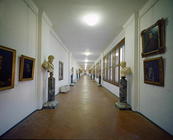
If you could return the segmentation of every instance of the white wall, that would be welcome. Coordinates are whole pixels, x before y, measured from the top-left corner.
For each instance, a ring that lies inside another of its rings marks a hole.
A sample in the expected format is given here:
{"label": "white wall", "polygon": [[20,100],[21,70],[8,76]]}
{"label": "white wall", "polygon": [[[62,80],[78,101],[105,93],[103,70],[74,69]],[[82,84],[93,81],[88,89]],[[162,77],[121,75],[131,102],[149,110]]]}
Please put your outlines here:
{"label": "white wall", "polygon": [[[140,57],[140,75],[139,79],[140,83],[140,112],[146,116],[151,120],[170,133],[173,134],[173,105],[172,107],[173,99],[173,90],[172,86],[173,76],[172,72],[173,72],[172,60],[173,56],[173,47],[172,43],[173,31],[173,16],[172,12],[173,2],[172,0],[160,0],[156,1],[157,0],[148,2],[140,12],[139,26],[140,30],[141,31],[155,23],[155,22],[161,18],[163,18],[167,19],[166,32],[166,52],[163,54],[155,56],[152,56],[152,58],[161,56],[164,58],[165,72],[164,71],[165,77],[165,85],[166,86],[162,87],[146,84],[144,84],[143,65],[143,61],[144,59]],[[141,37],[140,40],[140,51],[142,47],[141,42]]]}
{"label": "white wall", "polygon": [[[16,61],[15,84],[15,88],[8,90],[0,91],[0,136],[31,113],[37,109],[41,109],[43,105],[47,100],[47,82],[48,74],[41,66],[41,65],[45,59],[46,61],[49,55],[54,55],[55,59],[53,63],[55,67],[54,72],[54,76],[56,80],[55,87],[56,95],[59,91],[59,87],[65,85],[69,84],[70,74],[71,65],[74,67],[74,73],[79,68],[77,63],[75,59],[71,55],[69,51],[62,42],[54,31],[52,27],[52,23],[46,15],[42,10],[37,8],[35,4],[30,0],[0,0],[0,44],[5,46],[16,50]],[[19,56],[24,55],[36,58],[36,63],[34,80],[28,81],[19,82],[18,78],[19,76]],[[64,64],[64,71],[63,80],[59,81],[59,61],[62,61]],[[74,81],[76,78],[74,76]]]}
{"label": "white wall", "polygon": [[[0,45],[3,45],[7,47],[12,48],[16,50],[16,61],[15,84],[15,88],[8,90],[0,91],[0,135],[2,134],[20,121],[31,113],[37,109],[37,96],[36,87],[37,83],[36,82],[37,74],[35,69],[34,80],[28,81],[19,82],[19,56],[24,55],[32,57],[37,58],[37,22],[37,9],[31,9],[24,1],[20,0],[13,1],[11,0],[1,0],[0,3]],[[36,66],[37,64],[37,59],[36,60]]]}
{"label": "white wall", "polygon": [[[69,52],[68,50],[63,44],[60,40],[56,33],[53,30],[51,22],[45,13],[43,13],[42,16],[42,31],[41,38],[42,41],[41,46],[42,52],[41,56],[42,62],[43,64],[44,60],[48,60],[48,56],[52,54],[55,58],[53,62],[54,66],[54,70],[55,86],[55,94],[58,94],[59,92],[59,88],[64,85],[68,85],[68,81],[69,77],[68,73],[69,65],[68,61],[69,57]],[[47,88],[48,83],[48,79],[47,81],[49,75],[48,74],[45,70],[42,69],[42,79],[44,79],[42,84],[44,85],[42,87],[44,88],[43,93],[43,101],[44,103],[47,102],[48,91],[47,93],[48,87]],[[64,65],[64,67],[63,80],[60,80],[59,82],[59,61],[62,61]]]}

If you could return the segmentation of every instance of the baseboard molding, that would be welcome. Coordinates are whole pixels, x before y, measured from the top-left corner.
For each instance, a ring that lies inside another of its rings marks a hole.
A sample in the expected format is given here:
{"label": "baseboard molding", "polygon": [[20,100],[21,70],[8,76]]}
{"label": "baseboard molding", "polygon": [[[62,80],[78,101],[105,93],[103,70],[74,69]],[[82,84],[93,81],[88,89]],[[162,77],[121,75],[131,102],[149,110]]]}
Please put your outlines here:
{"label": "baseboard molding", "polygon": [[3,138],[3,136],[14,128],[28,118],[34,113],[37,111],[43,110],[41,109],[37,109],[35,110],[28,115],[16,124],[12,127],[9,129],[4,133],[0,136],[0,140],[2,136]]}
{"label": "baseboard molding", "polygon": [[[131,110],[131,111],[136,113],[140,115],[150,122],[156,126],[160,129],[167,133],[168,135],[173,136],[173,135],[172,135],[168,132],[155,123],[144,115],[145,114],[139,113],[141,112]],[[111,94],[113,95],[118,99],[120,98],[114,94],[105,87],[103,86],[100,88],[103,88]]]}
{"label": "baseboard molding", "polygon": [[168,135],[173,136],[173,135],[172,135],[168,132],[162,128],[154,122],[147,117],[143,114],[137,111],[132,111],[140,115],[150,122],[151,123],[153,124],[160,129],[168,134]]}
{"label": "baseboard molding", "polygon": [[118,99],[120,98],[108,89],[102,85],[103,86],[99,88],[103,88],[111,94],[113,95]]}

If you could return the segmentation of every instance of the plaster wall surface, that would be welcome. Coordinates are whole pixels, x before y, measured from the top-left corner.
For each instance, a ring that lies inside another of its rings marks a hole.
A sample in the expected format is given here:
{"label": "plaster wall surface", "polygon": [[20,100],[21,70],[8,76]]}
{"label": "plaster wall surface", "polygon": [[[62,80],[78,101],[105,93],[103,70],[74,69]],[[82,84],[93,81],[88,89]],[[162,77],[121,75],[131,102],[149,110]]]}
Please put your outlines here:
{"label": "plaster wall surface", "polygon": [[30,56],[31,57],[36,58],[36,66],[37,64],[37,50],[38,52],[37,43],[37,15],[24,1],[18,0],[13,1],[11,0],[1,0],[0,3],[0,45],[2,45],[16,50],[16,62],[15,81],[15,85],[13,89],[5,90],[0,92],[0,135],[2,134],[12,127],[24,118],[37,109],[37,88],[36,90],[37,80],[36,82],[37,76],[36,69],[34,70],[35,74],[34,76],[34,80],[28,81],[19,81],[19,57],[22,55]]}
{"label": "plaster wall surface", "polygon": [[[166,21],[166,52],[162,54],[149,57],[145,58],[140,57],[140,63],[139,61],[140,69],[140,75],[139,79],[140,85],[140,112],[146,116],[151,120],[164,129],[173,135],[173,109],[172,105],[173,97],[173,87],[172,89],[173,73],[172,75],[173,69],[172,65],[173,51],[172,39],[173,33],[173,16],[172,12],[173,2],[172,0],[160,0],[156,1],[153,1],[153,3],[147,3],[144,7],[142,10],[141,8],[139,20],[140,24],[139,25],[140,31],[149,27],[155,23],[158,19],[164,18]],[[162,56],[164,60],[164,76],[165,76],[164,80],[165,82],[164,87],[161,87],[144,83],[143,60],[151,58],[161,57],[159,56]],[[140,53],[141,55],[142,46],[141,37],[140,40]]]}

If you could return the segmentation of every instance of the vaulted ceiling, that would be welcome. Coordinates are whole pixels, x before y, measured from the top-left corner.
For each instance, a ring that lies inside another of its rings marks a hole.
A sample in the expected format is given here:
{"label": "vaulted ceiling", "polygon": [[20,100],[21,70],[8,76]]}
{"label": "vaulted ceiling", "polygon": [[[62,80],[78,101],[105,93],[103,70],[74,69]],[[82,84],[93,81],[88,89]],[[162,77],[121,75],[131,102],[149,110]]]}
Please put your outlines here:
{"label": "vaulted ceiling", "polygon": [[[116,35],[118,35],[122,29],[122,26],[134,12],[138,10],[148,0],[34,0],[38,7],[44,10],[47,14],[53,24],[53,28],[67,48],[71,51],[74,57],[79,63],[79,64],[83,64],[87,62],[88,64],[92,64],[99,56],[102,51],[112,42]],[[88,26],[83,20],[84,16],[91,13],[98,14],[100,21],[94,26]],[[90,52],[87,57],[86,52]]]}

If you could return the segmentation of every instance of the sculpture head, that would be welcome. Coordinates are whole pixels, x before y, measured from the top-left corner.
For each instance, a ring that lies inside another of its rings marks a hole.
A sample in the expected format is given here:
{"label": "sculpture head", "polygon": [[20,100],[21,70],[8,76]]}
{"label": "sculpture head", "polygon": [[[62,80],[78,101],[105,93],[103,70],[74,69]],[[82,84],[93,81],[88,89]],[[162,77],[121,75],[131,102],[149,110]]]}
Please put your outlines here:
{"label": "sculpture head", "polygon": [[127,62],[123,61],[120,63],[120,65],[122,68],[126,67],[126,63]]}
{"label": "sculpture head", "polygon": [[48,62],[52,64],[54,59],[54,56],[53,55],[49,55],[48,58]]}

